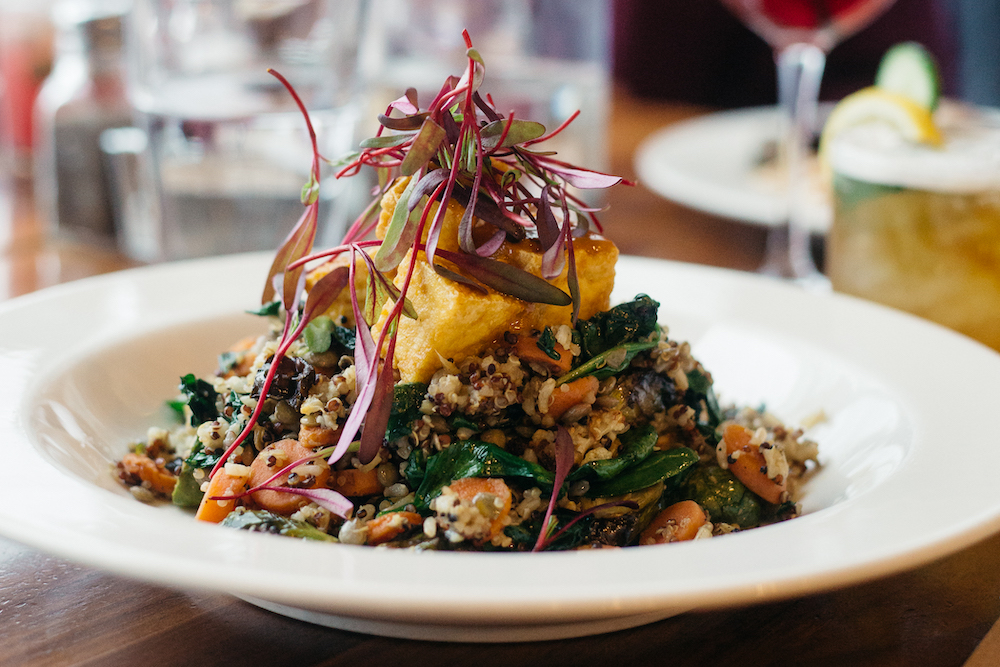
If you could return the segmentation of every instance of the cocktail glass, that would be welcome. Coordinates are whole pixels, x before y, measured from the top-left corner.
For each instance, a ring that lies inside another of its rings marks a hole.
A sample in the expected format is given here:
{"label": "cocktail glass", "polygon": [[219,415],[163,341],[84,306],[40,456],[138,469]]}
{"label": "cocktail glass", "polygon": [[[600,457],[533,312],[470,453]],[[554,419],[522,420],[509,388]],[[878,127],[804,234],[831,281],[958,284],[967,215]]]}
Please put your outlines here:
{"label": "cocktail glass", "polygon": [[779,102],[785,121],[783,148],[788,178],[788,223],[772,229],[768,235],[765,263],[760,269],[762,273],[793,279],[807,286],[824,286],[829,284],[817,269],[811,255],[809,233],[804,223],[808,196],[806,160],[816,122],[819,91],[827,53],[841,41],[867,25],[891,5],[894,0],[722,0],[725,5],[773,48],[777,67]]}

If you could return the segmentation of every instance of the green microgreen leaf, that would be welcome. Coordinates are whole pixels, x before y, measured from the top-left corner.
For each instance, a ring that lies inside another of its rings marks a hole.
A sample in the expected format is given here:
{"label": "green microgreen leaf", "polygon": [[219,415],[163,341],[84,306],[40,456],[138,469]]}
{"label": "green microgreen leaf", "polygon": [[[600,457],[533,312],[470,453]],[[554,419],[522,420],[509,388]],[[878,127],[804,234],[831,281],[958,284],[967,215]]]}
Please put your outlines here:
{"label": "green microgreen leaf", "polygon": [[498,143],[508,122],[502,119],[491,122],[481,129],[483,149],[488,152],[499,147],[512,147],[542,136],[545,132],[545,127],[540,123],[517,119],[510,120],[510,127],[502,143]]}
{"label": "green microgreen leaf", "polygon": [[400,173],[405,176],[414,174],[428,163],[435,155],[447,136],[444,129],[428,116],[423,122],[417,135],[409,149],[400,167]]}
{"label": "green microgreen leaf", "polygon": [[397,266],[415,239],[416,231],[416,224],[410,224],[410,199],[421,180],[414,176],[410,179],[396,203],[382,243],[374,256],[374,267],[379,271],[390,271]]}
{"label": "green microgreen leaf", "polygon": [[416,133],[408,133],[371,137],[364,140],[360,143],[361,148],[382,148],[398,146],[406,143],[416,136]]}
{"label": "green microgreen leaf", "polygon": [[[367,287],[365,308],[364,312],[366,320],[373,323],[378,319],[385,303],[389,300],[396,302],[401,296],[400,290],[381,272],[376,269],[373,259],[362,251],[361,255],[367,265],[370,278]],[[403,314],[412,319],[417,319],[417,313],[409,299],[404,299]]]}
{"label": "green microgreen leaf", "polygon": [[[466,50],[466,55],[472,66],[473,74],[471,85],[472,90],[475,91],[479,89],[485,76],[485,62],[477,50],[471,47]],[[458,85],[460,86],[468,80],[468,67]]]}
{"label": "green microgreen leaf", "polygon": [[300,196],[302,204],[307,206],[313,204],[318,200],[319,194],[319,182],[315,179],[315,174],[311,172],[308,181],[303,186]]}

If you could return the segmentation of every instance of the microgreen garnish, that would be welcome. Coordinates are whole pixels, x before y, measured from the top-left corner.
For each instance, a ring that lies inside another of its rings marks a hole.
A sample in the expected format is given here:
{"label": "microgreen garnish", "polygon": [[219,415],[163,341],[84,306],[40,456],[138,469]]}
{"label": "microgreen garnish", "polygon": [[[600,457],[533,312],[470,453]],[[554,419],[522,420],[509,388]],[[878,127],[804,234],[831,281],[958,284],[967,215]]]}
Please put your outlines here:
{"label": "microgreen garnish", "polygon": [[[573,239],[599,226],[593,209],[584,204],[571,188],[605,188],[623,181],[618,177],[574,167],[532,147],[562,131],[576,115],[548,135],[543,125],[499,112],[492,99],[479,93],[487,68],[466,31],[467,65],[461,77],[449,77],[425,109],[412,88],[388,105],[375,135],[361,142],[360,151],[337,164],[336,178],[357,174],[365,165],[376,170],[379,185],[374,200],[350,226],[341,245],[318,253],[312,249],[317,234],[321,161],[316,136],[303,103],[285,77],[270,71],[287,89],[304,115],[313,150],[312,167],[301,194],[305,211],[277,251],[265,281],[260,314],[284,314],[284,325],[262,382],[258,400],[243,429],[212,470],[213,476],[252,432],[259,419],[282,358],[306,331],[306,345],[315,352],[330,348],[329,327],[322,321],[311,327],[345,289],[349,289],[356,328],[354,348],[356,398],[342,426],[337,444],[324,452],[331,464],[356,447],[361,463],[371,462],[382,447],[391,410],[394,384],[393,359],[401,316],[419,317],[407,294],[416,261],[427,261],[438,274],[484,292],[491,290],[531,302],[573,307],[573,322],[577,320],[580,298],[573,253]],[[506,243],[518,243],[529,237],[537,238],[543,256],[541,276],[491,257]],[[408,178],[381,241],[366,239],[378,223],[379,203],[400,176]],[[557,459],[556,484],[546,521],[550,516],[561,485],[573,463],[573,448],[567,432],[561,428],[556,441]],[[458,250],[451,239],[445,248],[438,247],[450,201],[454,200],[466,209],[458,225]],[[307,264],[346,254],[351,258],[319,279],[304,296]],[[275,488],[336,506],[325,491]],[[358,294],[358,262],[366,269],[363,306]],[[551,283],[566,269],[569,295]],[[410,260],[405,272],[399,270],[407,256]]]}

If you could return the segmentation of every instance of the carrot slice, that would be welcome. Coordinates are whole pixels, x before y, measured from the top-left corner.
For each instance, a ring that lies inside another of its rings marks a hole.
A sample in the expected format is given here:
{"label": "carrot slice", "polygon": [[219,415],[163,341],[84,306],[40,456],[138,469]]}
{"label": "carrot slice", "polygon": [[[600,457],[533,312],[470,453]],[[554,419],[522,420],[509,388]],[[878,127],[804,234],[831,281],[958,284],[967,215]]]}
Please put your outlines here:
{"label": "carrot slice", "polygon": [[367,523],[368,534],[367,539],[367,544],[375,546],[390,541],[412,527],[423,524],[423,517],[415,512],[399,511],[376,517]]}
{"label": "carrot slice", "polygon": [[509,514],[512,503],[512,494],[510,489],[502,479],[496,478],[464,478],[452,481],[448,486],[460,499],[475,504],[478,495],[483,494],[500,499],[502,504],[497,510],[497,514],[492,521],[489,534],[484,541],[488,541],[500,533],[504,527],[505,519]]}
{"label": "carrot slice", "polygon": [[513,353],[523,361],[529,361],[548,369],[552,376],[558,377],[570,371],[572,363],[572,353],[557,343],[553,349],[560,355],[560,359],[553,359],[537,345],[540,335],[519,334]]}
{"label": "carrot slice", "polygon": [[[250,482],[251,488],[263,483],[280,470],[292,462],[312,455],[312,450],[302,446],[296,439],[286,439],[267,446],[259,453],[250,466]],[[256,491],[251,494],[255,502],[263,508],[282,515],[290,515],[311,501],[307,498],[297,494],[266,489]],[[313,473],[314,479],[311,483],[300,488],[319,488],[325,486],[330,473],[328,464],[321,458],[312,463],[313,467],[318,469]],[[288,478],[294,473],[289,472],[270,482],[268,486],[287,486]]]}
{"label": "carrot slice", "polygon": [[214,500],[213,497],[236,495],[248,488],[246,484],[246,478],[228,475],[224,470],[220,469],[212,478],[195,515],[198,520],[215,523],[221,522],[236,507],[237,499]]}
{"label": "carrot slice", "polygon": [[596,393],[599,387],[599,382],[595,376],[587,376],[556,387],[551,396],[551,401],[548,407],[547,414],[557,420],[572,406],[582,403],[592,404],[596,399]]}
{"label": "carrot slice", "polygon": [[373,469],[365,471],[352,468],[343,470],[333,471],[327,481],[328,487],[348,497],[358,497],[372,495],[382,492],[383,488],[378,479],[377,470]]}
{"label": "carrot slice", "polygon": [[226,379],[234,376],[238,376],[242,377],[247,375],[255,360],[255,356],[247,353],[259,339],[255,336],[250,336],[239,340],[228,351],[232,353],[243,353],[235,365],[222,375]]}
{"label": "carrot slice", "polygon": [[300,429],[298,439],[301,445],[310,449],[336,444],[339,438],[340,430],[316,425],[310,426],[302,426]]}
{"label": "carrot slice", "polygon": [[767,475],[767,463],[758,446],[749,444],[753,434],[746,428],[737,424],[729,424],[724,431],[723,437],[729,459],[729,469],[746,487],[766,501],[773,504],[778,504],[787,487],[786,480],[780,477],[772,478]]}
{"label": "carrot slice", "polygon": [[692,540],[707,522],[707,515],[703,508],[696,502],[691,500],[685,500],[669,506],[659,513],[641,534],[639,545],[663,544],[672,542]]}
{"label": "carrot slice", "polygon": [[138,476],[142,481],[148,483],[152,490],[163,495],[170,496],[177,481],[177,477],[149,457],[134,453],[128,453],[123,458],[120,464],[121,468],[127,473]]}

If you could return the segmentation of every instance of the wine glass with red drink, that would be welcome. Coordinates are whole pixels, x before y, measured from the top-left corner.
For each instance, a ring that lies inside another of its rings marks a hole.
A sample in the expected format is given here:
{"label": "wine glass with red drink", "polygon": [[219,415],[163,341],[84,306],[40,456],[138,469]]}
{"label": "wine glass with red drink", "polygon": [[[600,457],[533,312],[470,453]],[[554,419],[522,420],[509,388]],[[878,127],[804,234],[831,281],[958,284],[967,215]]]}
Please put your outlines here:
{"label": "wine glass with red drink", "polygon": [[894,0],[721,0],[725,5],[773,48],[777,67],[779,102],[785,120],[784,153],[787,164],[789,203],[787,224],[772,230],[768,235],[766,260],[760,271],[766,274],[795,279],[807,285],[825,285],[827,280],[817,271],[810,252],[809,234],[803,223],[808,186],[805,161],[816,120],[820,84],[827,53],[842,40],[866,26],[889,7]]}

